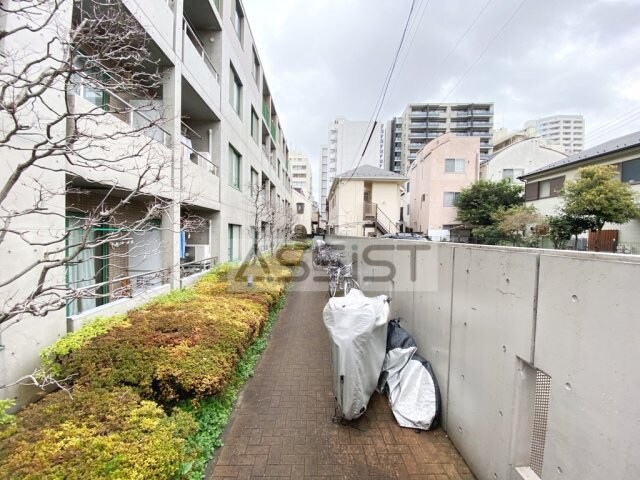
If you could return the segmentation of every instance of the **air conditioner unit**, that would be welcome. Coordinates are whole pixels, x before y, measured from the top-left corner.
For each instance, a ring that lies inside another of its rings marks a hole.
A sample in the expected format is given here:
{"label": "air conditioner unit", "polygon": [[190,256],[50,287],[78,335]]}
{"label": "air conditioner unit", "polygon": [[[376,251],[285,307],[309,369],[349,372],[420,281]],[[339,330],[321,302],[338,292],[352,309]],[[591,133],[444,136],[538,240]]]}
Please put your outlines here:
{"label": "air conditioner unit", "polygon": [[192,261],[201,261],[207,259],[211,257],[210,250],[210,246],[208,245],[196,245],[195,247],[194,245],[195,253],[195,257]]}

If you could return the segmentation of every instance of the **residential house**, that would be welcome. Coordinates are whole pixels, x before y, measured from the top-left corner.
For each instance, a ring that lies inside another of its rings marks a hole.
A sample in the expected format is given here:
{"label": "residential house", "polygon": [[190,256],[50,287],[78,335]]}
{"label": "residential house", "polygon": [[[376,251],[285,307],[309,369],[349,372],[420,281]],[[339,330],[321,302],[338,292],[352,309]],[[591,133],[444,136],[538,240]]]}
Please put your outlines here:
{"label": "residential house", "polygon": [[[620,173],[620,180],[630,184],[633,190],[640,194],[640,131],[621,137],[617,138],[562,159],[548,165],[525,174],[521,178],[525,183],[525,197],[527,204],[535,206],[542,215],[556,215],[562,206],[561,190],[565,182],[575,178],[579,169],[586,166],[595,165],[615,165]],[[605,224],[605,229],[619,230],[616,240],[617,246],[623,251],[640,254],[640,219],[634,219],[623,225]]]}
{"label": "residential house", "polygon": [[407,177],[382,169],[368,165],[364,165],[337,175],[334,179],[327,199],[328,209],[328,227],[329,233],[349,236],[377,236],[388,233],[395,233],[399,231],[401,185],[406,182]]}
{"label": "residential house", "polygon": [[518,178],[529,172],[543,167],[547,165],[566,158],[567,155],[548,146],[545,141],[539,138],[526,138],[501,148],[488,159],[480,164],[480,178],[495,181],[506,179],[511,182],[522,183]]}
{"label": "residential house", "polygon": [[462,137],[449,133],[434,139],[418,152],[416,160],[411,166],[409,173],[409,197],[410,229],[415,232],[422,232],[434,238],[448,238],[451,229],[460,224],[456,219],[457,211],[454,203],[461,190],[479,179],[480,138],[474,137]]}

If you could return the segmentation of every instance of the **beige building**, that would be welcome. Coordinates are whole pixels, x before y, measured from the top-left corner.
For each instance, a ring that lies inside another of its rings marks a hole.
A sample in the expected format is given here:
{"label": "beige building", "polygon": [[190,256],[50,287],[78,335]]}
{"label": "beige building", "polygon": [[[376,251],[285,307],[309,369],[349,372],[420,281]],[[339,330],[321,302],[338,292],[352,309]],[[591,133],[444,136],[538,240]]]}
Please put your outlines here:
{"label": "beige building", "polygon": [[457,213],[454,202],[461,190],[478,180],[479,172],[480,139],[472,137],[460,137],[453,134],[446,134],[432,141],[419,151],[416,160],[412,165],[409,174],[410,179],[409,184],[409,226],[415,232],[423,232],[435,239],[441,237],[448,237],[450,229],[459,223],[456,219]]}
{"label": "beige building", "polygon": [[[576,177],[579,168],[592,165],[616,165],[620,172],[620,180],[629,183],[640,197],[640,131],[614,139],[592,148],[565,158],[524,175],[525,187],[525,199],[527,204],[535,206],[542,215],[557,215],[562,203],[560,192],[565,182]],[[624,225],[606,224],[604,228],[618,230],[617,245],[620,251],[629,253],[640,254],[640,219],[634,219]]]}
{"label": "beige building", "polygon": [[532,171],[561,160],[567,157],[567,155],[548,146],[544,140],[540,138],[525,138],[500,148],[498,152],[493,154],[487,161],[481,163],[480,170],[480,178],[495,181],[506,179],[511,182],[522,184],[522,181],[518,179],[523,175]]}
{"label": "beige building", "polygon": [[364,165],[355,169],[347,171],[335,177],[328,195],[328,233],[350,236],[377,236],[389,233],[397,233],[400,219],[400,206],[401,185],[406,182],[407,177],[369,165]]}
{"label": "beige building", "polygon": [[293,189],[292,194],[292,202],[294,217],[295,219],[293,227],[294,232],[298,233],[301,229],[300,227],[304,227],[305,234],[310,234],[312,231],[313,207],[313,200],[301,189]]}

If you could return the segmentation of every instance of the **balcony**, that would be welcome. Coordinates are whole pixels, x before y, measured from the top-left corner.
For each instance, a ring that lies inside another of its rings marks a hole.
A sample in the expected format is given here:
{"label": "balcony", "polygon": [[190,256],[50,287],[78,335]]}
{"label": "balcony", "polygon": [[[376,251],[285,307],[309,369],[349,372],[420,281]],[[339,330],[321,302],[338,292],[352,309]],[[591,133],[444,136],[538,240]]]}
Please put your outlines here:
{"label": "balcony", "polygon": [[428,135],[425,133],[411,133],[413,134],[409,134],[408,137],[410,139],[423,139],[427,138]]}
{"label": "balcony", "polygon": [[427,127],[427,122],[411,122],[408,126],[412,129],[423,129]]}
{"label": "balcony", "polygon": [[424,145],[423,143],[410,143],[409,145],[409,149],[412,150],[418,150],[425,146]]}
{"label": "balcony", "polygon": [[427,112],[410,112],[409,115],[410,118],[426,118],[427,116]]}
{"label": "balcony", "polygon": [[469,122],[453,122],[449,125],[451,129],[464,128],[471,126],[471,123]]}
{"label": "balcony", "polygon": [[194,29],[185,18],[183,21],[183,46],[182,59],[184,67],[183,71],[185,76],[203,98],[212,106],[219,108],[220,91],[219,74],[211,58],[207,52],[202,41]]}
{"label": "balcony", "polygon": [[494,113],[488,110],[473,110],[472,113],[473,116],[492,116],[493,114]]}
{"label": "balcony", "polygon": [[172,50],[174,42],[174,14],[170,4],[174,3],[167,0],[160,1],[154,0],[121,0],[127,9],[145,29],[156,44],[166,53]]}

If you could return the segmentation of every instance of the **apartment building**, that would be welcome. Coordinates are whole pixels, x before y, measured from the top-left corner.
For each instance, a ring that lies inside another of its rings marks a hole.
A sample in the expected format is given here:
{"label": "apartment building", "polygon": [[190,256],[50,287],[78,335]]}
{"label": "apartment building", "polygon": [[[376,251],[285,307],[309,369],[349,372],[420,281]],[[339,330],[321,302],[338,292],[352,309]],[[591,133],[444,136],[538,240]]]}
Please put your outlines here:
{"label": "apartment building", "polygon": [[374,126],[368,121],[352,121],[337,117],[329,126],[328,145],[322,147],[321,161],[322,161],[321,207],[324,213],[328,193],[336,172],[343,172],[354,168],[359,165],[369,165],[379,168],[384,168],[385,129],[383,124],[379,123]]}
{"label": "apartment building", "polygon": [[333,180],[328,199],[328,229],[331,234],[351,236],[377,236],[389,233],[397,233],[400,229],[400,217],[401,185],[407,181],[407,177],[389,171],[368,165],[364,165],[337,175]]}
{"label": "apartment building", "polygon": [[[252,199],[256,191],[275,209],[284,212],[293,206],[289,150],[275,104],[241,0],[122,0],[116,8],[146,34],[145,43],[152,58],[126,72],[129,83],[158,65],[160,80],[153,92],[146,92],[147,84],[134,85],[125,92],[107,89],[104,79],[113,75],[108,66],[96,64],[90,76],[79,82],[72,76],[68,102],[65,98],[65,86],[54,84],[42,94],[47,99],[22,116],[21,123],[32,122],[1,147],[3,167],[0,178],[3,182],[29,154],[28,146],[43,138],[44,146],[55,143],[60,152],[48,165],[58,167],[25,175],[2,205],[4,211],[26,211],[36,203],[50,215],[33,212],[22,217],[29,231],[38,231],[40,243],[34,247],[12,238],[0,248],[0,261],[5,279],[21,271],[24,265],[46,258],[46,241],[79,245],[76,263],[52,271],[44,284],[61,297],[47,297],[41,305],[57,305],[44,317],[20,314],[16,323],[0,329],[0,385],[32,371],[38,362],[38,351],[91,317],[125,311],[152,295],[189,284],[202,272],[218,262],[243,260],[252,250],[255,214]],[[9,60],[25,63],[44,49],[50,35],[59,35],[60,28],[70,29],[102,6],[87,0],[57,10],[54,20],[59,30],[45,29],[34,34],[26,28],[0,42],[2,52],[25,52],[24,58],[2,57],[4,71]],[[32,292],[39,272],[26,273],[0,291],[3,308],[17,308],[21,291]],[[81,122],[58,122],[45,132],[46,119],[65,114],[68,105],[72,119],[84,113],[88,114]],[[26,20],[6,14],[1,21],[9,31]],[[11,122],[7,112],[0,113],[4,135]],[[69,289],[82,293],[73,300],[64,300]],[[20,395],[20,386],[1,393],[13,396]],[[82,247],[86,242],[100,246],[89,250]],[[101,224],[87,222],[99,215]],[[146,114],[139,106],[150,107]]]}
{"label": "apartment building", "polygon": [[412,231],[428,234],[434,239],[449,238],[450,230],[459,224],[456,218],[457,210],[454,203],[461,190],[479,179],[480,138],[474,137],[460,137],[449,132],[431,142],[418,152],[416,161],[411,164],[409,175],[409,223]]}
{"label": "apartment building", "polygon": [[307,197],[311,198],[312,194],[312,173],[311,164],[307,155],[302,152],[292,150],[289,154],[289,162],[291,170],[291,183],[293,189],[302,189]]}
{"label": "apartment building", "polygon": [[581,152],[585,146],[585,124],[583,115],[555,115],[525,122],[525,129],[533,128],[533,136],[540,136],[550,145],[559,145],[565,153],[570,154]]}
{"label": "apartment building", "polygon": [[[421,103],[412,103],[406,107],[401,117],[393,120],[394,125],[393,145],[389,160],[391,170],[404,174],[408,173],[410,166],[416,159],[418,151],[434,139],[448,133],[462,137],[478,137],[480,142],[480,160],[488,159],[494,149],[492,143],[494,108],[493,103],[445,103],[441,104]],[[399,141],[397,135],[398,131],[402,132]]]}
{"label": "apartment building", "polygon": [[402,160],[402,117],[394,117],[393,119],[387,122],[385,129],[385,160],[386,158],[385,169],[400,174],[401,170]]}

